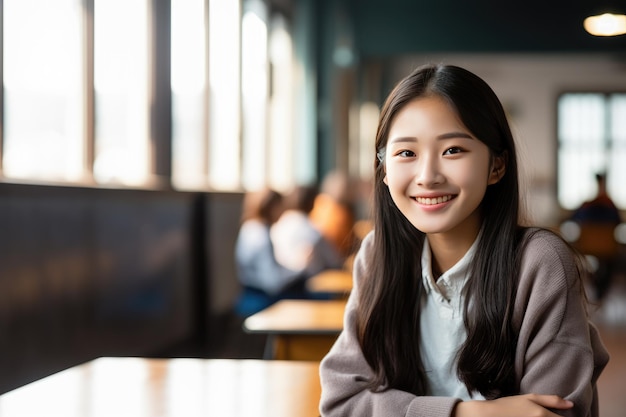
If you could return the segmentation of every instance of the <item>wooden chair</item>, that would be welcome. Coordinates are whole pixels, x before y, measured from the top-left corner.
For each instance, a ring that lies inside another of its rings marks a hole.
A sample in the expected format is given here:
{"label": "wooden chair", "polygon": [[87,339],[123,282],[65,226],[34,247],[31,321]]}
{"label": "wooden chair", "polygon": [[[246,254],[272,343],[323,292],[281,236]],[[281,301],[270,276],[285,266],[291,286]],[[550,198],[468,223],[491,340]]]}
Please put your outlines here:
{"label": "wooden chair", "polygon": [[586,257],[588,270],[588,279],[593,288],[594,293],[592,297],[598,300],[603,298],[610,287],[612,282],[615,270],[614,268],[619,255],[620,245],[615,236],[616,225],[603,223],[575,223],[578,227],[578,234],[576,238],[570,240],[573,246],[582,254]]}
{"label": "wooden chair", "polygon": [[573,242],[574,245],[582,254],[594,256],[600,260],[609,260],[614,259],[618,252],[619,245],[614,236],[616,226],[612,224],[590,223],[579,224],[580,231],[578,239]]}

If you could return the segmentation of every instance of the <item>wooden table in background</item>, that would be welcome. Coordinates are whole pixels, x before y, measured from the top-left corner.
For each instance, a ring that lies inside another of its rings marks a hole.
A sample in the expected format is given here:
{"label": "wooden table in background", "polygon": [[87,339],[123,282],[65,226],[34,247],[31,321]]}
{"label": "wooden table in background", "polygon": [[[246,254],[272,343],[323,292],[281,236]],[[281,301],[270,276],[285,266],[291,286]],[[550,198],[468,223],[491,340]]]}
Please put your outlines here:
{"label": "wooden table in background", "polygon": [[319,416],[318,405],[321,392],[318,373],[319,363],[313,362],[246,360],[168,359],[115,358],[101,358],[69,369],[24,386],[0,396],[0,417],[186,417],[292,417],[297,416],[310,417]]}
{"label": "wooden table in background", "polygon": [[352,277],[352,273],[349,271],[340,269],[336,270],[333,269],[324,271],[308,279],[306,283],[307,290],[313,293],[326,294],[339,298],[347,297],[352,289],[353,284]]}
{"label": "wooden table in background", "polygon": [[268,334],[268,343],[265,355],[266,359],[319,361],[325,356],[343,328],[343,315],[345,308],[346,300],[282,300],[269,307],[247,318],[244,322],[244,330],[250,333]]}

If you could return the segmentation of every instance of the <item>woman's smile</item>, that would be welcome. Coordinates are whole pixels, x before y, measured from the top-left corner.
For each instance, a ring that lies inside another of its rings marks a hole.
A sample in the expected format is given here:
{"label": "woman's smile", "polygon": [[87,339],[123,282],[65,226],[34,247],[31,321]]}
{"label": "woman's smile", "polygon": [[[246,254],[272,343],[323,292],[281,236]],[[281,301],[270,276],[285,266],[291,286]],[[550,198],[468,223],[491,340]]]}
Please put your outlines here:
{"label": "woman's smile", "polygon": [[416,202],[422,205],[433,206],[431,205],[436,205],[448,202],[449,201],[456,197],[456,195],[442,195],[444,196],[428,197],[412,197]]}

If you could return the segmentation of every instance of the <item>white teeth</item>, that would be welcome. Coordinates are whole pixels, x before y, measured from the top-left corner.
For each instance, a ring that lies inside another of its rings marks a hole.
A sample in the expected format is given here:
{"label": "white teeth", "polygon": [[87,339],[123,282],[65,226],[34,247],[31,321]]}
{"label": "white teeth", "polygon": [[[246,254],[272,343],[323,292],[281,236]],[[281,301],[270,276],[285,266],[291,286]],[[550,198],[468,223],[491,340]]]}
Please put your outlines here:
{"label": "white teeth", "polygon": [[426,205],[431,205],[440,204],[448,201],[453,198],[450,194],[445,196],[434,197],[432,198],[416,197],[416,201],[421,204]]}

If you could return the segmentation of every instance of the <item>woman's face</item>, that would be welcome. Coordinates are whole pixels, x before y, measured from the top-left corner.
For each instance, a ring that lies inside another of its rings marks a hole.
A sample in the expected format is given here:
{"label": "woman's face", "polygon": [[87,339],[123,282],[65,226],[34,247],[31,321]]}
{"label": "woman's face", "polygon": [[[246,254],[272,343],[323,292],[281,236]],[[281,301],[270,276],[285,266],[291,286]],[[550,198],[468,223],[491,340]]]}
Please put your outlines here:
{"label": "woman's face", "polygon": [[431,96],[410,101],[395,117],[390,128],[384,159],[385,175],[384,181],[396,206],[415,227],[426,234],[446,234],[452,237],[474,239],[480,227],[480,214],[478,209],[488,185],[498,181],[503,170],[492,170],[490,151],[486,145],[474,136],[462,123],[453,109],[442,98]]}

